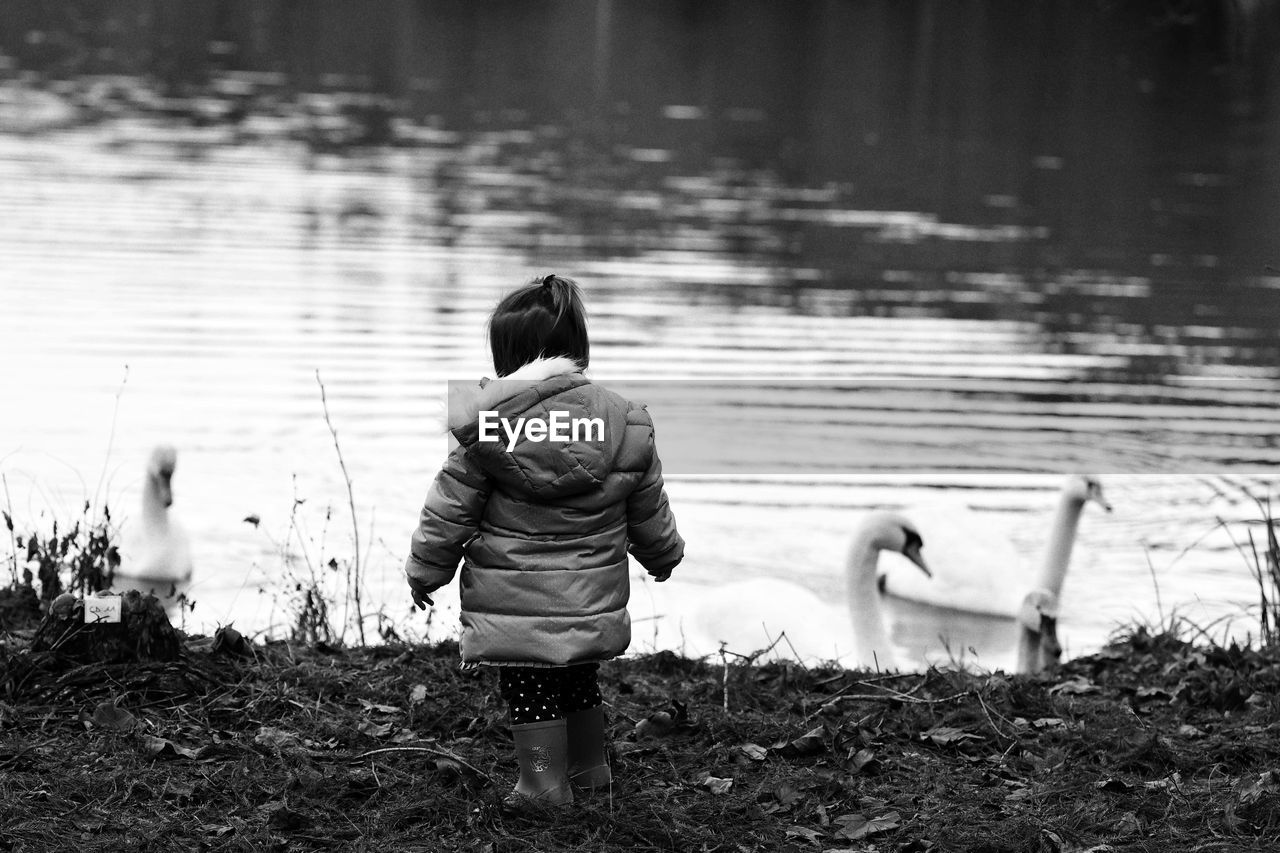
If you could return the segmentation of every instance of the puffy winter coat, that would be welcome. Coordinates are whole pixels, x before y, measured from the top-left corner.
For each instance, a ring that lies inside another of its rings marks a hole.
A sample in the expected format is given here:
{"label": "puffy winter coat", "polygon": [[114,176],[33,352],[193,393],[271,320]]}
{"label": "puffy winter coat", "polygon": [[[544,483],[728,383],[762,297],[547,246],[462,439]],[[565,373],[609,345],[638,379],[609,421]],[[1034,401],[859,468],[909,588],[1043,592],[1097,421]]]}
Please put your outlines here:
{"label": "puffy winter coat", "polygon": [[[450,582],[461,558],[462,656],[464,663],[566,665],[608,659],[623,653],[630,642],[628,551],[653,575],[664,578],[682,559],[684,547],[665,493],[651,419],[645,409],[586,379],[571,360],[556,357],[535,362],[477,392],[471,400],[450,400],[450,430],[458,441],[428,493],[405,569],[412,585],[426,593]],[[579,418],[578,441],[535,440],[524,431],[511,448],[509,433],[495,424],[502,417],[513,428],[520,418],[545,420],[562,439]],[[482,437],[482,411],[497,412],[489,417]]]}

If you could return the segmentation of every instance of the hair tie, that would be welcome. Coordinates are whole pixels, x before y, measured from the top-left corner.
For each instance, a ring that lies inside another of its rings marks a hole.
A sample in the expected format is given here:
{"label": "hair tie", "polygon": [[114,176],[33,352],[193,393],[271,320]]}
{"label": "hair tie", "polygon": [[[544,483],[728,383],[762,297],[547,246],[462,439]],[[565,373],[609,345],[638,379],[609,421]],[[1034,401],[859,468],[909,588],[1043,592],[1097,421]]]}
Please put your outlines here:
{"label": "hair tie", "polygon": [[542,281],[542,287],[545,289],[550,289],[551,285],[555,278],[555,274],[548,274]]}

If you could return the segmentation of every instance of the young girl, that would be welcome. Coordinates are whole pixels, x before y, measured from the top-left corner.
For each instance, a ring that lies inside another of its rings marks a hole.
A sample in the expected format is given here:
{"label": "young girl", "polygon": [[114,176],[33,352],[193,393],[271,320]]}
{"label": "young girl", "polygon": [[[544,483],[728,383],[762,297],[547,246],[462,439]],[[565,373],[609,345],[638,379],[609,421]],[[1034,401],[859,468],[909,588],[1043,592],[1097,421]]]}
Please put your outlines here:
{"label": "young girl", "polygon": [[574,786],[591,790],[612,784],[605,749],[605,724],[597,676],[598,663],[621,655],[630,643],[628,550],[657,581],[666,581],[685,549],[665,494],[651,419],[645,409],[586,379],[589,345],[581,294],[574,281],[551,274],[503,297],[490,318],[489,339],[498,378],[466,393],[450,395],[449,428],[457,442],[428,493],[405,569],[416,606],[424,609],[433,591],[450,582],[461,558],[462,665],[497,665],[501,694],[508,703],[520,778],[505,804],[518,808],[531,802],[560,805],[572,802]]}

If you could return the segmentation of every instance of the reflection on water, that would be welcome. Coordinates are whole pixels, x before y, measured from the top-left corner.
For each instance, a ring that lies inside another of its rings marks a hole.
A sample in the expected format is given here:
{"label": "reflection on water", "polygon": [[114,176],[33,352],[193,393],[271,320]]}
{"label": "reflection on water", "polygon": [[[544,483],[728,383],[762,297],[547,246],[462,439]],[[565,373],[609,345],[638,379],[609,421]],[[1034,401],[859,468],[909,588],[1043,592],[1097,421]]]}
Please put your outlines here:
{"label": "reflection on water", "polygon": [[[148,3],[73,4],[80,18],[23,1],[0,10],[0,361],[0,459],[17,517],[73,517],[82,499],[106,494],[127,526],[151,443],[180,444],[175,503],[198,544],[195,620],[265,626],[286,616],[258,587],[281,575],[283,542],[324,562],[350,551],[344,488],[318,398],[323,381],[353,481],[375,600],[404,618],[398,568],[426,486],[442,452],[444,380],[487,373],[483,320],[501,290],[548,269],[579,277],[587,287],[598,379],[802,379],[820,384],[813,398],[723,398],[706,415],[724,431],[774,410],[804,459],[822,459],[811,444],[861,448],[858,471],[738,470],[669,484],[691,554],[674,582],[695,595],[732,577],[786,576],[831,601],[841,600],[841,558],[857,513],[957,492],[1036,554],[1057,478],[1066,453],[1106,473],[1116,514],[1085,522],[1066,591],[1063,633],[1070,653],[1097,647],[1118,620],[1155,616],[1154,590],[1207,623],[1251,605],[1256,593],[1236,548],[1277,457],[1274,417],[1280,360],[1280,274],[1268,269],[1280,221],[1277,98],[1266,20],[1244,21],[1254,40],[1226,42],[1213,24],[1068,4],[917,3],[513,5],[391,4],[374,16],[341,3],[192,4],[202,12],[175,17]],[[900,619],[900,643],[917,651],[935,632],[917,615]],[[1061,436],[1079,431],[1098,440],[1073,449]]]}

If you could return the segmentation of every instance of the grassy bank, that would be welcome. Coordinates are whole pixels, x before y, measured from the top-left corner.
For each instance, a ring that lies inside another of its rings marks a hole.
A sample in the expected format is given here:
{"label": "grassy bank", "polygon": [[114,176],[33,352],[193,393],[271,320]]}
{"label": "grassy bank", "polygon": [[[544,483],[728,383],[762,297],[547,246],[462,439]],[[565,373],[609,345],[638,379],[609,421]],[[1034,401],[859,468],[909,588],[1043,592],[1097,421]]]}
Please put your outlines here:
{"label": "grassy bank", "polygon": [[722,668],[661,654],[605,665],[601,676],[611,721],[617,789],[539,818],[504,815],[496,804],[516,776],[505,715],[491,672],[460,673],[454,646],[343,649],[275,643],[242,657],[206,638],[189,639],[176,663],[76,666],[53,653],[29,654],[23,634],[7,636],[0,661],[0,850],[329,850],[602,851],[875,850],[894,851],[1275,850],[1280,818],[1280,654],[1192,647],[1176,638],[1136,631],[1099,654],[1069,662],[1051,679],[946,673],[890,676],[782,665]]}

